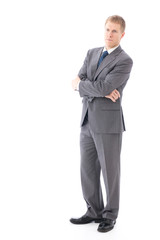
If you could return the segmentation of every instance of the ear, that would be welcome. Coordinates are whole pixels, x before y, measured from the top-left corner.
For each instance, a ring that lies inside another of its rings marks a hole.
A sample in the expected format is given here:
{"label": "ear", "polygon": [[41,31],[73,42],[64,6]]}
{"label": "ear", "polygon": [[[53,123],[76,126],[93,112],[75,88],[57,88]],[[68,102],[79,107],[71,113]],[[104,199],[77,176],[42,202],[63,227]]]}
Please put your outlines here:
{"label": "ear", "polygon": [[124,31],[121,36],[121,39],[124,37],[125,33]]}

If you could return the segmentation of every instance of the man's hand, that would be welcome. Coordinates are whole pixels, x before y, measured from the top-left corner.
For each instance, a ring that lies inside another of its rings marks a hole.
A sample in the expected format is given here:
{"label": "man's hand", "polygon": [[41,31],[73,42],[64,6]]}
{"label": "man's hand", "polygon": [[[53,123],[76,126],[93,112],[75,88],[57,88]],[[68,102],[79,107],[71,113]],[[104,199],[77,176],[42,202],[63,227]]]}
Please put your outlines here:
{"label": "man's hand", "polygon": [[116,89],[112,91],[109,95],[105,96],[105,98],[109,98],[110,99],[114,102],[116,102],[117,99],[120,98],[120,94],[118,90],[117,91]]}
{"label": "man's hand", "polygon": [[73,90],[77,90],[77,87],[80,81],[81,81],[79,77],[78,76],[73,80],[72,81],[72,86]]}

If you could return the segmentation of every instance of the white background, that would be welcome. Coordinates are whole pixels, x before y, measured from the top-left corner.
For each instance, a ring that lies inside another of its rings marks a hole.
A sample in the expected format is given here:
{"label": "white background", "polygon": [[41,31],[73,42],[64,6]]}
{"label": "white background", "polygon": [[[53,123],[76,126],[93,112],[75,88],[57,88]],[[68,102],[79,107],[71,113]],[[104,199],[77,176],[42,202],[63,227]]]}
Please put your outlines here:
{"label": "white background", "polygon": [[[159,58],[160,54],[159,45],[160,40],[159,25],[159,1],[154,0],[150,1],[143,0],[139,1],[118,0],[112,1],[97,0],[60,0],[56,1],[42,0],[0,0],[0,7],[0,240],[19,240],[84,239],[108,239],[112,240],[159,239],[160,235],[159,231],[160,199],[159,193],[160,171],[159,163],[160,159],[159,148],[160,123],[159,104]],[[79,217],[85,213],[86,207],[82,197],[79,170],[80,159],[79,154],[79,140],[81,108],[81,100],[77,92],[73,92],[71,88],[71,80],[77,75],[89,48],[103,46],[104,24],[107,17],[114,14],[118,14],[123,16],[127,23],[126,34],[121,43],[122,48],[133,58],[134,64],[130,79],[124,92],[123,106],[127,130],[123,139],[121,174],[121,204],[119,217],[115,229],[109,233],[101,234],[96,231],[98,225],[92,224],[81,226],[70,225],[69,218],[75,216]]]}

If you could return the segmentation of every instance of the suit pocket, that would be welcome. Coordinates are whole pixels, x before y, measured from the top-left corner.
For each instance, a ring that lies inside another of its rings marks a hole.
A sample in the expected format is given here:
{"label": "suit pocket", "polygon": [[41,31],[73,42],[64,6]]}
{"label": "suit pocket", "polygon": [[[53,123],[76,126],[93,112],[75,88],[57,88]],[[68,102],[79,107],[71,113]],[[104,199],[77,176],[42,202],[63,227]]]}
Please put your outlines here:
{"label": "suit pocket", "polygon": [[92,113],[93,114],[90,118],[90,122],[92,126],[95,131],[95,132],[100,133],[119,133],[123,131],[124,131],[124,129],[122,119],[122,114],[120,110],[112,110],[100,109],[102,110]]}
{"label": "suit pocket", "polygon": [[97,111],[120,111],[121,107],[120,105],[120,101],[118,99],[115,103],[113,102],[109,99],[103,98],[101,98],[97,100],[94,102],[95,105],[94,109]]}
{"label": "suit pocket", "polygon": [[102,107],[101,111],[112,111],[110,112],[120,111],[120,109],[108,109],[104,108],[104,110]]}

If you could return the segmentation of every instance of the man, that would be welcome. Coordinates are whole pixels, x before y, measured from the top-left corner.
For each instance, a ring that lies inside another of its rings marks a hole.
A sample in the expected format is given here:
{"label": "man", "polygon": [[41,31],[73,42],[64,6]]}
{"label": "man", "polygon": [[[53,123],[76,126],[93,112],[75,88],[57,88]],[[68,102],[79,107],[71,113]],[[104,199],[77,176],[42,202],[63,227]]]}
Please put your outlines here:
{"label": "man", "polygon": [[[83,97],[83,107],[81,123],[80,149],[81,151],[81,180],[83,193],[87,206],[87,213],[78,219],[71,218],[70,221],[74,224],[84,224],[94,222],[100,223],[98,227],[98,232],[107,232],[113,229],[118,216],[119,206],[120,182],[120,154],[121,150],[122,134],[125,129],[124,121],[121,104],[122,98],[122,93],[130,74],[133,62],[131,58],[121,49],[120,42],[125,34],[125,22],[122,17],[115,15],[110,17],[106,20],[105,27],[105,47],[97,48],[89,50],[86,57],[83,65],[79,72],[78,76],[72,82],[72,86],[74,90],[78,90],[81,97]],[[100,180],[100,173],[102,169],[107,199],[107,204],[104,206]]]}

